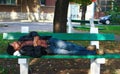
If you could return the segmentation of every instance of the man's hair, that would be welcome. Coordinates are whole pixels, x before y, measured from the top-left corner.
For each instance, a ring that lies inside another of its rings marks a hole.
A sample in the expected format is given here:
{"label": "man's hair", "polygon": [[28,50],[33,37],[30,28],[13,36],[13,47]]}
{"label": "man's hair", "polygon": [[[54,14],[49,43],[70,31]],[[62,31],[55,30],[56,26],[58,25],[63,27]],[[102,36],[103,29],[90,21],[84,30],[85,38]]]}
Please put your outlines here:
{"label": "man's hair", "polygon": [[14,51],[15,53],[14,47],[9,44],[8,43],[7,52],[8,54],[13,55]]}
{"label": "man's hair", "polygon": [[33,31],[29,33],[29,36],[32,37],[39,36],[39,34],[35,31]]}

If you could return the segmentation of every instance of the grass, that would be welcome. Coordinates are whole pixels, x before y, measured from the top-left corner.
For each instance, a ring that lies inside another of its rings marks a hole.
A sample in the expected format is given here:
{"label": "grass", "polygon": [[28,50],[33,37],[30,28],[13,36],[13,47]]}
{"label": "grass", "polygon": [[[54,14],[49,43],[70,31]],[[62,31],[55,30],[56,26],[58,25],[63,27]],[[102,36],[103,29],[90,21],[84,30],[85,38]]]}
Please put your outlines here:
{"label": "grass", "polygon": [[[97,25],[99,26],[95,26],[99,28],[99,32],[102,33],[112,33],[116,35],[120,35],[120,25]],[[85,31],[89,32],[90,28],[90,26],[79,26],[77,27],[73,27],[77,30]]]}
{"label": "grass", "polygon": [[0,53],[5,53],[6,48],[9,42],[12,42],[8,40],[3,40],[2,38],[2,34],[0,34]]}
{"label": "grass", "polygon": [[[105,29],[104,30],[100,30],[100,32],[105,33],[113,33],[117,35],[120,35],[120,25],[112,26],[113,25],[108,25],[106,26],[101,26]],[[99,25],[98,27],[100,27]]]}

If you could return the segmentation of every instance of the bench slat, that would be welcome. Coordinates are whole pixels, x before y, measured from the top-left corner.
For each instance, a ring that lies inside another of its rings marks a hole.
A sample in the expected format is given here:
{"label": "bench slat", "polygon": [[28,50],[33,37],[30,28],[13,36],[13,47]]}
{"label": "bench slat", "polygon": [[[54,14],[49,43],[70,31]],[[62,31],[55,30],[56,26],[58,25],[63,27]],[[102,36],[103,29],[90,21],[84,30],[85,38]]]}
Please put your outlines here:
{"label": "bench slat", "polygon": [[[103,40],[107,41],[108,40],[115,40],[114,34],[99,34],[91,33],[93,34],[89,33],[39,33],[40,36],[53,36],[51,37],[63,40],[87,40],[92,41]],[[25,35],[27,33],[4,33],[3,35],[3,39],[13,40],[14,39],[18,39],[20,37]]]}
{"label": "bench slat", "polygon": [[110,59],[115,58],[120,58],[120,54],[105,54],[103,55],[79,55],[81,56],[77,55],[49,55],[43,56],[40,58],[52,59],[50,58],[57,59],[79,59],[80,58],[89,59],[102,58],[106,58]]}
{"label": "bench slat", "polygon": [[[90,20],[73,20],[72,18],[71,22],[75,22],[82,23],[90,23]],[[95,24],[98,24],[98,21],[94,21]]]}
{"label": "bench slat", "polygon": [[[118,59],[120,58],[120,54],[106,54],[102,55],[46,55],[39,58],[50,59],[77,59],[81,58],[88,59],[103,58],[109,58],[107,59],[117,58],[115,59],[119,58]],[[12,58],[16,59],[15,58],[17,59],[18,58],[32,58],[34,57],[24,56],[16,56],[5,54],[0,54],[0,58],[5,58],[3,59],[8,58],[14,59]]]}

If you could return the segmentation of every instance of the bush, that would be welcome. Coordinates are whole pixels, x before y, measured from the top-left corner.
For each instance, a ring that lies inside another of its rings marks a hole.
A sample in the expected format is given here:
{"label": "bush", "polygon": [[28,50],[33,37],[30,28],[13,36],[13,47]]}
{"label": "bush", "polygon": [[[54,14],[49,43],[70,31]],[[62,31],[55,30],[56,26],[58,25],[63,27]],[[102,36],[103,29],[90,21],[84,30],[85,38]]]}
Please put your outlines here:
{"label": "bush", "polygon": [[111,15],[110,20],[112,25],[113,24],[120,24],[120,12],[110,11],[106,12],[106,15]]}
{"label": "bush", "polygon": [[114,24],[120,24],[120,13],[114,13],[116,14],[112,14],[111,19],[111,23]]}

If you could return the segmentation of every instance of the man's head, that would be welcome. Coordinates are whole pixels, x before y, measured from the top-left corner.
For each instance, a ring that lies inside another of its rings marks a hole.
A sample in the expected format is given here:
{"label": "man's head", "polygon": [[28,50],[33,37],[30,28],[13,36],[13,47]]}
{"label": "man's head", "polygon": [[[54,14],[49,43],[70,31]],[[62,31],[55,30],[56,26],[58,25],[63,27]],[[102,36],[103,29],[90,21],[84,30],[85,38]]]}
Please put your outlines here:
{"label": "man's head", "polygon": [[8,44],[7,51],[8,54],[13,55],[14,52],[20,49],[20,47],[19,42],[15,41],[15,42]]}
{"label": "man's head", "polygon": [[12,45],[8,44],[7,51],[8,54],[13,55],[13,54],[15,51],[14,47]]}

